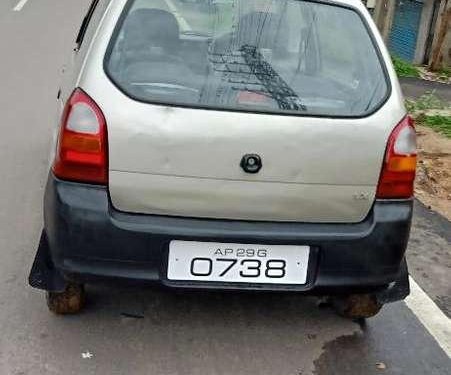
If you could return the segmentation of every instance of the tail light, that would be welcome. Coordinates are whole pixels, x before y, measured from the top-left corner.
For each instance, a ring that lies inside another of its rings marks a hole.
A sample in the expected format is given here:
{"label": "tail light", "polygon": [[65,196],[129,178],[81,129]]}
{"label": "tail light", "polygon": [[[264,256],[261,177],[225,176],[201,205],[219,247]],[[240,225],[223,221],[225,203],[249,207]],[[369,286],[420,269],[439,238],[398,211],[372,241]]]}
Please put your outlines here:
{"label": "tail light", "polygon": [[398,124],[389,137],[385,158],[376,194],[377,198],[388,199],[394,199],[409,198],[413,196],[417,154],[416,147],[416,134],[413,121],[411,117],[407,116]]}
{"label": "tail light", "polygon": [[53,171],[56,177],[66,180],[97,184],[107,184],[108,176],[107,133],[106,122],[101,110],[97,105],[86,93],[79,89],[76,89],[71,96],[67,103],[63,113],[56,156],[53,166]]}

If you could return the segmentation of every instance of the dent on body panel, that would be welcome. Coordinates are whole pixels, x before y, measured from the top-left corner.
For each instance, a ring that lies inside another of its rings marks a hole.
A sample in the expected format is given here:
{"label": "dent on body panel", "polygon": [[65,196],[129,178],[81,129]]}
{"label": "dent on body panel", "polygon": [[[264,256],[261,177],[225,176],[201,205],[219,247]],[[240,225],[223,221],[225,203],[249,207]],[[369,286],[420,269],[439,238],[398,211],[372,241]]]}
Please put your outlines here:
{"label": "dent on body panel", "polygon": [[[118,147],[118,151],[123,147],[127,147],[127,152],[131,152],[135,157],[142,156],[141,152],[152,147],[152,156],[159,149],[161,149],[161,159],[158,164],[161,166],[166,164],[170,161],[168,150],[181,142],[183,144],[189,141],[186,139],[180,139],[180,132],[177,124],[181,121],[190,121],[180,113],[180,109],[173,107],[155,105],[142,111],[137,108],[135,113],[142,114],[137,116],[129,116],[122,118],[121,114],[117,112],[114,121],[115,130],[120,137],[114,140],[114,144]],[[120,158],[124,157],[121,153],[117,153],[113,156]],[[134,145],[133,151],[129,149],[129,145]],[[159,142],[148,142],[152,139]]]}

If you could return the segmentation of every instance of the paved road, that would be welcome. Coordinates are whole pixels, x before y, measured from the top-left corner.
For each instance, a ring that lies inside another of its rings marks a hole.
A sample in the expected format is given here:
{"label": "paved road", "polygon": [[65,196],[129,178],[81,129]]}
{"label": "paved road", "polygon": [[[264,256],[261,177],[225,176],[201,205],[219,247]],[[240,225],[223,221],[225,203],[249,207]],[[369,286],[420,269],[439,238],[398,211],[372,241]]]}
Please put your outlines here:
{"label": "paved road", "polygon": [[451,85],[442,83],[423,80],[416,78],[402,78],[400,81],[406,98],[413,99],[417,99],[426,94],[432,93],[442,100],[442,101],[451,103]]}
{"label": "paved road", "polygon": [[[369,320],[365,326],[336,317],[330,310],[317,308],[314,299],[290,295],[215,294],[207,293],[184,294],[158,289],[135,289],[102,285],[88,288],[90,302],[85,314],[67,318],[55,317],[47,312],[41,293],[26,286],[26,280],[42,225],[41,204],[47,164],[50,131],[54,122],[54,106],[58,83],[58,72],[70,47],[88,0],[29,0],[20,12],[12,11],[19,0],[0,1],[0,171],[2,178],[0,185],[0,375],[51,374],[74,374],[231,375],[273,375],[338,374],[365,375],[380,374],[439,375],[451,373],[450,359],[434,337],[434,324],[426,330],[421,321],[426,322],[413,302],[408,306],[403,302],[387,306],[377,318]],[[450,223],[418,205],[409,254],[413,276],[445,312],[449,313]],[[89,351],[93,358],[82,358]]]}

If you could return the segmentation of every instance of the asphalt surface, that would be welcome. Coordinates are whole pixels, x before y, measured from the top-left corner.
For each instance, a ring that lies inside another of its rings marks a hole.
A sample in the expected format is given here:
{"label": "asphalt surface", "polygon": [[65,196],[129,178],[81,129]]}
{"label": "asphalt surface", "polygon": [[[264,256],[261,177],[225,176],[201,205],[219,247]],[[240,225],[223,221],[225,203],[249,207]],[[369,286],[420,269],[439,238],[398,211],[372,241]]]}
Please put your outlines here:
{"label": "asphalt surface", "polygon": [[424,95],[432,93],[443,101],[451,103],[451,85],[443,83],[423,80],[416,78],[411,78],[401,78],[400,80],[403,91],[406,98],[413,99],[417,99]]}
{"label": "asphalt surface", "polygon": [[[269,375],[389,374],[430,375],[451,373],[450,359],[433,336],[404,302],[389,305],[375,318],[362,325],[338,317],[330,310],[317,308],[315,299],[291,295],[258,294],[182,293],[155,288],[143,289],[106,285],[88,286],[89,301],[86,311],[81,315],[69,317],[55,317],[46,310],[43,293],[29,288],[26,281],[39,238],[42,225],[42,198],[47,169],[51,130],[55,122],[55,101],[61,67],[69,53],[88,0],[29,0],[20,12],[12,12],[18,1],[0,1],[0,171],[2,178],[0,185],[0,375],[51,374],[150,374],[155,375],[224,374]],[[450,313],[450,223],[418,204],[409,252],[412,275],[418,283],[445,312]]]}

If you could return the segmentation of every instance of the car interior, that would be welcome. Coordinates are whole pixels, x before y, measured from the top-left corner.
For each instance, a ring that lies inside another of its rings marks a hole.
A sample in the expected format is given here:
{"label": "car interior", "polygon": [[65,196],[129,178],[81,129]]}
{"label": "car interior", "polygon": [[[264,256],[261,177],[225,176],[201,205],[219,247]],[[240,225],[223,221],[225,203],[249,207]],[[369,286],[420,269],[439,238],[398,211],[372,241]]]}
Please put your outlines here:
{"label": "car interior", "polygon": [[[252,11],[239,16],[226,33],[218,34],[206,34],[195,30],[181,31],[177,14],[158,8],[132,8],[125,19],[108,60],[107,69],[110,76],[128,95],[145,101],[221,108],[246,109],[269,111],[288,111],[339,115],[365,112],[382,97],[386,89],[382,78],[376,83],[364,77],[371,68],[358,56],[364,56],[366,49],[356,46],[354,66],[350,67],[341,62],[334,67],[336,79],[331,79],[324,67],[328,61],[332,61],[318,35],[315,14],[310,15],[311,21],[293,29],[285,15],[259,11]],[[362,97],[362,92],[369,92],[373,94]]]}

